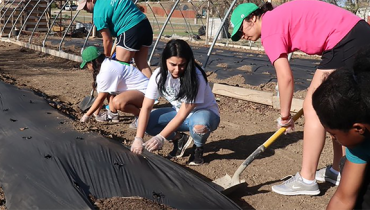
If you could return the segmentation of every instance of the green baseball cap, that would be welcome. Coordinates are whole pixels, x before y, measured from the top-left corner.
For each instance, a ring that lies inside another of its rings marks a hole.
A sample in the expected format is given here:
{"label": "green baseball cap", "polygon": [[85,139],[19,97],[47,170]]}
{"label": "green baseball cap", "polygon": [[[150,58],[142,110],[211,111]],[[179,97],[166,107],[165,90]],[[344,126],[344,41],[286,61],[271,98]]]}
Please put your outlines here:
{"label": "green baseball cap", "polygon": [[231,38],[233,41],[237,41],[241,38],[240,34],[237,33],[244,19],[247,17],[253,12],[259,8],[256,4],[252,3],[244,3],[239,5],[238,5],[233,12],[231,16],[231,23],[234,28],[232,33]]}
{"label": "green baseball cap", "polygon": [[99,57],[101,53],[100,52],[95,46],[90,46],[86,48],[85,48],[82,53],[82,64],[81,62],[80,68],[85,68],[83,67],[87,64],[86,63],[90,62],[95,59]]}

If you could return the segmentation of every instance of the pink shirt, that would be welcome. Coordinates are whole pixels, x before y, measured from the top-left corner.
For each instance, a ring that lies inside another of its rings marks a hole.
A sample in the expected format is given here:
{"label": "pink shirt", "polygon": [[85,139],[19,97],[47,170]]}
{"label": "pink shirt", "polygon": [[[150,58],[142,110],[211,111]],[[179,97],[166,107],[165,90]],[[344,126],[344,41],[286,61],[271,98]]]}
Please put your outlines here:
{"label": "pink shirt", "polygon": [[338,43],[343,39],[346,35],[361,19],[352,13],[346,10],[331,4],[316,0],[295,0],[283,4],[275,8],[271,11],[266,12],[262,17],[261,41],[267,55],[272,63],[283,54],[293,52],[299,50],[311,55],[321,55],[323,51],[332,49]]}

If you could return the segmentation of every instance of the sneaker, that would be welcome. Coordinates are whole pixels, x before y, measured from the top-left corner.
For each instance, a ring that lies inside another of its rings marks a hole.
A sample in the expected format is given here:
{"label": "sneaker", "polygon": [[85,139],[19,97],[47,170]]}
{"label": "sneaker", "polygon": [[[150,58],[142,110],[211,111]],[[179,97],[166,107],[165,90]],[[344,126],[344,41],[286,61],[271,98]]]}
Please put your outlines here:
{"label": "sneaker", "polygon": [[331,166],[327,166],[327,167],[321,169],[317,171],[315,177],[317,181],[324,182],[329,182],[333,184],[338,186],[340,181],[341,177],[340,173],[337,175],[330,170]]}
{"label": "sneaker", "polygon": [[172,141],[174,146],[173,149],[169,154],[170,157],[175,157],[179,158],[183,156],[186,149],[188,148],[192,141],[192,138],[188,135],[184,133],[179,133],[182,135],[179,140],[174,140]]}
{"label": "sneaker", "polygon": [[118,123],[119,121],[119,116],[118,112],[114,113],[109,110],[108,111],[108,119],[112,121],[114,123]]}
{"label": "sneaker", "polygon": [[193,166],[198,166],[203,164],[204,163],[203,154],[204,148],[202,147],[196,147],[196,145],[193,145],[193,152],[190,157],[189,160],[189,161],[188,165]]}
{"label": "sneaker", "polygon": [[272,191],[283,195],[317,195],[321,192],[320,191],[316,182],[309,184],[304,183],[302,178],[299,173],[297,171],[296,175],[291,177],[291,178],[279,185],[272,186]]}
{"label": "sneaker", "polygon": [[104,113],[99,113],[99,114],[95,116],[96,121],[101,122],[105,122],[109,121],[107,112],[102,112]]}
{"label": "sneaker", "polygon": [[95,116],[96,121],[101,122],[106,122],[111,121],[115,123],[119,122],[119,114],[117,113],[112,113],[109,109],[107,112],[99,113],[99,114]]}
{"label": "sneaker", "polygon": [[131,124],[129,126],[130,129],[137,129],[138,123],[138,117],[135,117],[135,118]]}

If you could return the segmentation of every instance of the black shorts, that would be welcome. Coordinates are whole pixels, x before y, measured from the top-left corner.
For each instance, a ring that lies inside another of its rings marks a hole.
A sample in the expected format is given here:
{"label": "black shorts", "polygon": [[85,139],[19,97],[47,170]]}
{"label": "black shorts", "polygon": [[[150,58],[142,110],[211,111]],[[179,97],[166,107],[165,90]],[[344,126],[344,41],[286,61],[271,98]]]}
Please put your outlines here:
{"label": "black shorts", "polygon": [[363,47],[369,47],[370,43],[370,25],[363,20],[360,20],[350,31],[334,48],[330,50],[324,51],[321,58],[322,60],[317,68],[320,69],[337,69],[342,67],[346,67],[352,69],[353,64],[355,55],[357,51]]}
{"label": "black shorts", "polygon": [[124,48],[129,51],[139,51],[142,46],[145,46],[150,47],[153,41],[153,32],[152,28],[148,19],[144,19],[139,23],[138,24],[127,31],[117,36],[117,46],[123,47]]}

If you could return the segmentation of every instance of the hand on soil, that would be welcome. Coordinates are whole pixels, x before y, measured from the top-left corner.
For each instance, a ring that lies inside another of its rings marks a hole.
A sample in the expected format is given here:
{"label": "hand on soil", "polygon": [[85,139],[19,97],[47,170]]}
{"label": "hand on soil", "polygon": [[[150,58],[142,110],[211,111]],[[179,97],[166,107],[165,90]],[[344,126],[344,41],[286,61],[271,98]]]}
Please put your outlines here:
{"label": "hand on soil", "polygon": [[161,135],[159,134],[153,137],[148,141],[145,144],[145,149],[146,149],[151,152],[155,150],[161,149],[163,146],[165,138]]}
{"label": "hand on soil", "polygon": [[136,154],[141,154],[142,152],[144,143],[142,138],[139,137],[135,137],[135,139],[132,144],[131,147],[131,152],[135,153]]}

